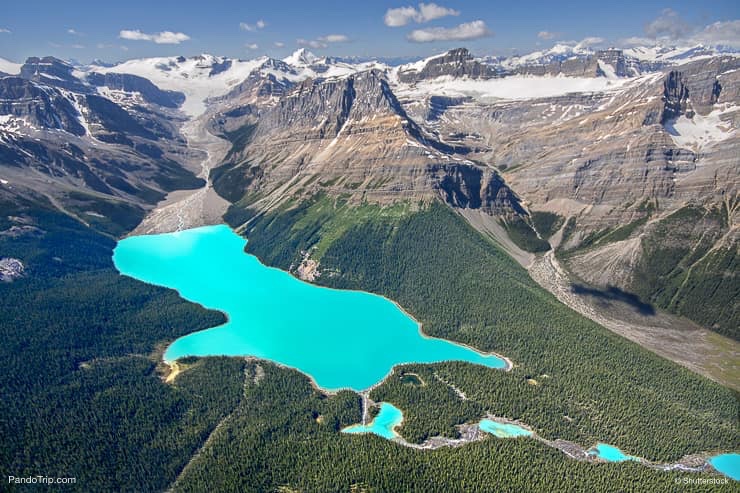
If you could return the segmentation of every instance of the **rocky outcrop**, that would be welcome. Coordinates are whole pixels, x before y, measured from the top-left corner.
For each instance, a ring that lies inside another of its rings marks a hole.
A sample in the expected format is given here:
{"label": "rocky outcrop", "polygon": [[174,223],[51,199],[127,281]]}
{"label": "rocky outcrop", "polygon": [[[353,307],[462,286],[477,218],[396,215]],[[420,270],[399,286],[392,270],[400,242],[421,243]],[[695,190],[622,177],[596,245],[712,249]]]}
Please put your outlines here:
{"label": "rocky outcrop", "polygon": [[111,222],[137,220],[141,210],[161,200],[169,190],[202,186],[203,182],[182,166],[186,159],[186,141],[179,133],[177,115],[173,110],[182,96],[176,93],[161,91],[145,79],[133,76],[110,74],[94,81],[109,85],[111,99],[98,93],[95,86],[75,76],[70,65],[52,58],[31,58],[22,68],[22,77],[0,77],[0,187],[5,195],[4,200],[37,203],[43,208],[54,207],[86,224],[92,216],[98,224],[108,224],[112,233],[119,231]]}
{"label": "rocky outcrop", "polygon": [[23,78],[47,84],[76,92],[85,92],[90,91],[90,87],[73,75],[73,71],[74,67],[68,63],[53,57],[29,57],[21,68],[19,76]]}
{"label": "rocky outcrop", "polygon": [[464,146],[442,142],[411,119],[392,90],[385,74],[375,69],[340,78],[310,79],[297,85],[277,101],[253,105],[247,112],[241,105],[223,112],[216,118],[223,128],[227,128],[230,120],[249,117],[255,121],[248,145],[215,175],[214,184],[218,191],[230,199],[257,209],[272,207],[286,199],[312,195],[319,192],[352,200],[383,203],[441,198],[455,207],[480,209],[492,214],[515,215],[525,212],[498,172],[459,157],[468,151]]}
{"label": "rocky outcrop", "polygon": [[[664,108],[659,123],[664,124],[669,120],[677,118],[683,114],[686,110],[687,101],[689,97],[689,90],[685,83],[684,77],[682,73],[675,71],[670,71],[664,82],[664,89],[662,98],[664,102]],[[651,123],[648,119],[647,123]]]}
{"label": "rocky outcrop", "polygon": [[596,52],[595,58],[601,62],[612,67],[616,76],[621,77],[625,77],[629,75],[625,57],[622,50],[612,49],[608,49],[606,50],[600,50]]}
{"label": "rocky outcrop", "polygon": [[79,113],[70,98],[64,96],[59,90],[47,86],[43,86],[20,77],[5,77],[0,80],[0,115],[7,115],[24,119],[31,125],[45,129],[59,129],[74,135],[85,135],[85,130],[79,120]]}
{"label": "rocky outcrop", "polygon": [[432,164],[426,170],[436,178],[434,187],[439,190],[445,202],[456,208],[465,209],[479,209],[487,214],[500,216],[525,215],[526,213],[521,204],[519,199],[507,185],[499,173],[490,169],[484,169],[470,165],[452,164]]}
{"label": "rocky outcrop", "polygon": [[595,53],[578,56],[570,56],[566,58],[555,58],[547,63],[539,64],[540,63],[527,64],[514,68],[511,73],[522,75],[532,75],[541,76],[546,75],[555,76],[560,75],[576,77],[593,77],[606,76],[601,64],[606,64],[612,68],[614,75],[621,77],[629,76],[626,60],[622,50],[610,49],[608,50],[600,50]]}
{"label": "rocky outcrop", "polygon": [[104,74],[96,72],[90,72],[87,76],[87,82],[97,87],[108,87],[109,89],[127,92],[135,92],[141,94],[144,100],[150,103],[169,108],[177,108],[184,102],[185,98],[184,94],[174,91],[165,91],[160,89],[147,79],[131,74],[122,74],[109,72]]}
{"label": "rocky outcrop", "polygon": [[409,68],[399,70],[398,75],[400,81],[408,83],[445,76],[456,77],[467,77],[473,79],[483,79],[496,77],[499,72],[496,68],[490,65],[484,64],[474,59],[468,50],[464,48],[459,48],[450,51],[442,55],[428,59],[424,65],[420,70]]}

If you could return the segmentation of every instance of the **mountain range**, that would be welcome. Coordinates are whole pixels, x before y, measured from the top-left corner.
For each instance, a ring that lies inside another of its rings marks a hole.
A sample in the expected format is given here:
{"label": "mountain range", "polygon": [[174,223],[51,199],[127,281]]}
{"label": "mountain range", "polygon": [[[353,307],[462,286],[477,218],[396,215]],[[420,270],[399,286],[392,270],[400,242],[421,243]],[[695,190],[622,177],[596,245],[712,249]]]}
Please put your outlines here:
{"label": "mountain range", "polygon": [[[40,202],[117,236],[141,221],[170,191],[201,188],[208,179],[215,191],[230,203],[226,218],[237,228],[247,229],[255,216],[290,208],[320,195],[355,204],[422,204],[441,199],[530,269],[549,250],[572,279],[605,296],[616,293],[688,318],[702,326],[738,340],[737,280],[740,87],[740,56],[723,47],[662,47],[596,50],[576,45],[556,45],[551,49],[522,56],[475,58],[464,47],[404,65],[319,57],[303,49],[282,60],[265,57],[247,61],[209,55],[132,60],[118,64],[75,65],[50,57],[29,59],[22,65],[0,62],[0,171],[2,200]],[[204,129],[222,144],[223,155],[201,168],[210,150],[194,145],[194,135]],[[295,252],[294,270],[320,276],[323,258],[310,252]],[[205,221],[195,213],[192,225]]]}
{"label": "mountain range", "polygon": [[[9,492],[24,482],[64,482],[70,491],[628,491],[673,492],[680,483],[711,492],[736,478],[740,362],[737,277],[740,92],[740,54],[719,46],[595,48],[562,43],[547,50],[509,57],[475,56],[463,47],[416,61],[321,57],[302,49],[287,57],[244,60],[205,54],[82,64],[50,57],[31,57],[21,64],[0,60],[0,338],[0,390],[0,467],[9,474]],[[335,315],[332,298],[324,305],[309,297],[295,303],[305,290],[376,300],[394,311],[416,335],[501,357],[502,370],[462,361],[398,364],[371,389],[328,391],[288,359],[226,345],[251,342],[250,305],[281,313],[296,337],[285,337],[265,321],[266,344],[322,359],[336,356],[348,373],[384,357],[386,345],[410,349],[390,326],[383,336],[358,310],[328,333],[316,328]],[[235,321],[242,325],[220,348],[168,362],[167,350],[192,335],[216,334]],[[128,259],[184,281],[171,284],[134,274],[119,263],[123,245],[147,245]],[[398,412],[384,437],[342,431],[382,424],[388,405]],[[193,241],[216,246],[216,229],[228,236],[228,249],[195,249]],[[518,439],[489,433],[483,422],[524,432]],[[273,287],[257,276],[268,271],[297,289]],[[244,311],[244,318],[220,311],[222,299]],[[186,284],[209,296],[196,298]]]}

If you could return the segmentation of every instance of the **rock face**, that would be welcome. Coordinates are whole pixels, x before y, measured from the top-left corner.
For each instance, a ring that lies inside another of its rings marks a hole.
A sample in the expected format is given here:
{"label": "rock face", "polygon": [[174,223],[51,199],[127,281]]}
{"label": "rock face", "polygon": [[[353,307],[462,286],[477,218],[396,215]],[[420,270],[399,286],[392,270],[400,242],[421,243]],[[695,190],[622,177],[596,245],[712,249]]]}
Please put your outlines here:
{"label": "rock face", "polygon": [[610,49],[608,50],[600,50],[592,54],[562,58],[556,58],[546,63],[537,63],[525,64],[513,69],[512,73],[523,75],[535,75],[539,76],[546,75],[555,76],[560,75],[576,77],[598,77],[607,75],[602,67],[606,65],[610,67],[613,74],[619,77],[625,77],[629,75],[627,64],[622,50]]}
{"label": "rock face", "polygon": [[18,77],[5,77],[0,80],[0,115],[6,115],[23,119],[31,125],[46,129],[58,129],[78,136],[85,135],[85,130],[79,121],[79,114],[72,101],[56,89],[40,85],[29,80]]}
{"label": "rock face", "polygon": [[[297,202],[320,193],[358,203],[431,200],[437,196],[456,209],[476,210],[509,226],[513,217],[531,225],[531,212],[557,214],[564,225],[551,241],[572,273],[593,286],[635,292],[644,300],[683,314],[721,331],[737,322],[737,301],[727,301],[728,309],[696,310],[697,303],[707,305],[696,288],[710,282],[731,293],[735,275],[729,267],[736,262],[740,141],[736,131],[740,114],[740,58],[733,56],[716,56],[614,84],[601,91],[506,99],[436,93],[432,83],[426,95],[407,89],[424,80],[494,81],[507,75],[472,57],[463,49],[386,73],[372,70],[345,76],[283,84],[279,92],[257,90],[274,82],[264,75],[253,75],[225,105],[214,121],[237,139],[228,163],[214,174],[216,190],[253,213]],[[636,69],[620,50],[606,50],[577,57],[553,59],[544,64],[506,68],[509,74],[575,75],[618,81]],[[666,233],[666,224],[676,229],[682,247]],[[681,256],[669,262],[658,260],[669,251]],[[659,263],[665,271],[654,271]]]}
{"label": "rock face", "polygon": [[63,61],[53,57],[45,57],[43,58],[29,57],[21,68],[19,77],[47,84],[72,91],[81,92],[85,92],[89,90],[83,82],[73,75],[73,67],[69,64]]}
{"label": "rock face", "polygon": [[[395,96],[386,76],[381,71],[371,70],[342,78],[321,80],[309,79],[297,85],[282,98],[267,105],[258,105],[248,114],[252,120],[248,145],[232,154],[230,161],[214,175],[214,185],[219,192],[229,199],[259,210],[274,207],[284,201],[313,195],[320,192],[358,202],[365,201],[380,203],[430,199],[440,197],[457,207],[482,209],[504,215],[525,214],[518,199],[495,170],[449,154],[468,152],[460,146],[455,147],[437,140],[409,117]],[[228,125],[229,111],[218,116],[223,125]]]}
{"label": "rock face", "polygon": [[183,94],[175,91],[163,91],[156,86],[147,79],[131,74],[107,73],[103,74],[95,72],[92,72],[87,75],[87,82],[97,87],[106,87],[110,89],[130,93],[139,93],[143,99],[149,103],[168,108],[177,108],[184,102],[185,98]]}
{"label": "rock face", "polygon": [[612,49],[600,50],[596,52],[596,59],[612,67],[613,67],[615,75],[621,77],[625,77],[629,75],[628,73],[626,61],[622,50]]}
{"label": "rock face", "polygon": [[428,59],[422,68],[418,70],[415,68],[400,69],[398,73],[399,80],[409,83],[421,80],[437,78],[441,76],[462,77],[468,77],[473,79],[486,78],[492,78],[497,76],[498,72],[493,66],[487,65],[475,60],[468,50],[464,48],[459,48],[450,51],[442,55]]}
{"label": "rock face", "polygon": [[[185,105],[194,111],[193,98],[208,98],[207,127],[233,143],[224,165],[213,170],[211,178],[218,193],[234,203],[240,222],[277,207],[290,208],[318,194],[348,203],[415,204],[441,199],[512,250],[514,240],[540,251],[548,245],[530,229],[537,223],[571,273],[595,287],[627,291],[724,332],[739,325],[737,299],[719,293],[736,293],[740,164],[740,57],[698,49],[693,51],[642,49],[595,51],[577,46],[557,46],[550,50],[508,59],[476,59],[464,48],[392,69],[376,62],[349,63],[300,51],[281,61],[267,58],[245,61],[210,56],[133,61],[80,78],[70,65],[52,58],[29,59],[17,77],[0,77],[0,183],[15,182],[16,190],[39,190],[59,207],[82,210],[63,190],[81,191],[143,207],[161,198],[166,190],[201,184],[179,166],[186,152],[186,141],[180,133],[182,93],[161,89],[140,76],[153,73],[160,83],[188,94]],[[140,71],[138,76],[122,73],[126,68]],[[525,264],[532,255],[516,255]]]}
{"label": "rock face", "polygon": [[570,58],[562,60],[554,60],[546,64],[530,64],[517,67],[513,72],[520,75],[529,75],[542,76],[547,75],[554,76],[562,74],[567,76],[586,77],[595,77],[602,74],[599,70],[598,60],[593,55],[581,58]]}
{"label": "rock face", "polygon": [[[29,58],[22,67],[20,76],[0,77],[0,190],[3,200],[20,203],[35,203],[43,207],[55,207],[85,223],[109,221],[129,224],[138,220],[142,210],[151,206],[173,189],[199,187],[203,182],[182,166],[187,155],[185,139],[180,136],[181,117],[174,109],[183,99],[181,94],[161,90],[142,77],[114,74],[92,77],[92,82],[76,76],[70,64],[49,58]],[[120,231],[115,225],[107,224],[108,232]]]}
{"label": "rock face", "polygon": [[[644,300],[685,315],[726,334],[738,325],[738,301],[724,296],[735,291],[738,238],[740,167],[740,141],[737,130],[740,119],[740,62],[737,57],[719,57],[680,66],[631,85],[616,95],[585,97],[570,96],[522,104],[507,102],[482,107],[469,102],[449,108],[431,122],[443,133],[455,131],[463,135],[479,135],[489,148],[469,157],[502,168],[508,185],[522,198],[530,210],[548,211],[569,219],[557,249],[565,255],[564,262],[573,273],[591,285],[637,293]],[[547,114],[532,115],[539,108],[547,108]]]}
{"label": "rock face", "polygon": [[459,48],[423,61],[399,67],[397,74],[399,82],[411,83],[443,77],[478,79],[488,79],[505,77],[513,75],[547,76],[596,77],[610,76],[627,77],[632,72],[650,71],[660,67],[643,66],[633,60],[632,67],[629,67],[623,51],[615,49],[601,50],[594,52],[574,54],[551,55],[515,63],[506,60],[490,59],[488,61],[476,60],[466,48]]}

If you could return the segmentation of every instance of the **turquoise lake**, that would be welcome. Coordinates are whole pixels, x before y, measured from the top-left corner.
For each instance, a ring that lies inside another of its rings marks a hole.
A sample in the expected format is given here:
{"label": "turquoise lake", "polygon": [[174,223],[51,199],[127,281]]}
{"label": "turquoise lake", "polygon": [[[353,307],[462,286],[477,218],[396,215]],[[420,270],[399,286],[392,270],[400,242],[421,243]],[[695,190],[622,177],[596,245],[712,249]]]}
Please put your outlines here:
{"label": "turquoise lake", "polygon": [[506,369],[506,361],[494,355],[483,354],[465,346],[422,335],[418,323],[387,298],[363,292],[331,289],[306,283],[281,270],[265,266],[255,257],[244,252],[246,241],[224,224],[165,234],[130,237],[119,241],[113,255],[114,264],[121,273],[148,283],[175,289],[186,299],[227,314],[228,322],[224,325],[180,337],[164,353],[164,361],[171,362],[186,356],[254,356],[297,369],[311,377],[319,387],[328,390],[349,389],[363,391],[382,381],[396,365],[406,363],[431,363],[452,360],[463,361],[498,369]]}
{"label": "turquoise lake", "polygon": [[525,436],[531,436],[532,432],[520,426],[509,423],[501,423],[487,419],[482,419],[479,424],[479,428],[483,431],[494,435],[499,438],[511,438]]}
{"label": "turquoise lake", "polygon": [[636,457],[625,454],[618,448],[607,444],[599,443],[588,452],[590,455],[598,457],[609,462],[621,462],[631,460],[640,460]]}
{"label": "turquoise lake", "polygon": [[403,417],[402,411],[389,403],[381,403],[379,414],[373,420],[370,424],[366,425],[359,424],[350,426],[341,431],[345,433],[372,433],[387,439],[392,439],[398,436],[393,429],[401,424]]}
{"label": "turquoise lake", "polygon": [[720,455],[710,458],[708,462],[712,465],[712,467],[721,473],[737,481],[740,481],[740,454],[734,453]]}

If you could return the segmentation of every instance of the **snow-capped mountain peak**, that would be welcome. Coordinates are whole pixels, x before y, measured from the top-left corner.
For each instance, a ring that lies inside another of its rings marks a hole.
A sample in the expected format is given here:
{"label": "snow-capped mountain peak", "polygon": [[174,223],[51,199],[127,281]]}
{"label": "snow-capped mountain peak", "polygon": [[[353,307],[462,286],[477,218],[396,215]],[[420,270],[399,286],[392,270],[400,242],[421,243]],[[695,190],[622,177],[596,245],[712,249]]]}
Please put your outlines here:
{"label": "snow-capped mountain peak", "polygon": [[306,66],[311,65],[319,61],[320,57],[317,56],[305,48],[300,48],[287,57],[282,60],[290,65],[297,66]]}
{"label": "snow-capped mountain peak", "polygon": [[690,46],[667,46],[658,44],[653,46],[636,46],[624,50],[625,55],[640,60],[654,62],[683,62],[712,56],[723,53],[737,53],[737,50],[719,46],[706,46],[701,44]]}
{"label": "snow-capped mountain peak", "polygon": [[90,71],[102,73],[127,73],[137,75],[148,79],[162,89],[178,91],[186,95],[186,100],[182,107],[183,111],[191,115],[197,115],[205,111],[207,99],[225,94],[248,77],[251,72],[266,62],[266,57],[246,61],[205,54],[192,57],[162,57],[130,60],[112,67],[90,66]]}

